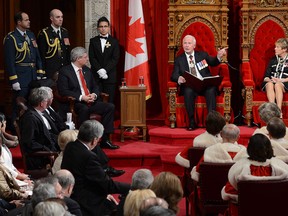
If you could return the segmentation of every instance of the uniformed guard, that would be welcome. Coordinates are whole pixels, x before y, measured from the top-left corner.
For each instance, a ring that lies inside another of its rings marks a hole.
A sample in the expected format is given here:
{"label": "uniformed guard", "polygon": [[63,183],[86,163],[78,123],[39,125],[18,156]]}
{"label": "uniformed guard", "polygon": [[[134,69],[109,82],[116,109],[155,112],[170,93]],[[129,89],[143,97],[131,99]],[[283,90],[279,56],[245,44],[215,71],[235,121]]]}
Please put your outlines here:
{"label": "uniformed guard", "polygon": [[53,78],[54,74],[62,67],[70,63],[70,44],[69,37],[67,29],[62,27],[63,19],[63,13],[57,9],[53,9],[50,13],[51,26],[45,28],[40,31],[38,35],[38,42],[41,59],[48,78]]}
{"label": "uniformed guard", "polygon": [[23,12],[19,12],[14,16],[14,20],[16,25],[16,29],[8,34],[4,39],[5,70],[8,74],[9,80],[12,86],[13,91],[15,96],[21,96],[27,98],[29,93],[29,85],[31,81],[42,78],[46,72],[42,70],[42,64],[35,36],[32,32],[28,30],[30,27],[30,22],[28,14]]}
{"label": "uniformed guard", "polygon": [[16,118],[17,114],[16,99],[17,96],[23,97],[27,99],[30,90],[28,85],[33,81],[39,79],[45,76],[45,72],[42,68],[42,64],[36,40],[34,33],[28,30],[30,27],[30,22],[28,14],[24,12],[19,12],[14,16],[14,20],[16,27],[16,29],[8,34],[4,39],[4,51],[5,71],[8,75],[8,78],[13,90],[13,99],[12,103],[13,109],[11,119],[13,123]]}

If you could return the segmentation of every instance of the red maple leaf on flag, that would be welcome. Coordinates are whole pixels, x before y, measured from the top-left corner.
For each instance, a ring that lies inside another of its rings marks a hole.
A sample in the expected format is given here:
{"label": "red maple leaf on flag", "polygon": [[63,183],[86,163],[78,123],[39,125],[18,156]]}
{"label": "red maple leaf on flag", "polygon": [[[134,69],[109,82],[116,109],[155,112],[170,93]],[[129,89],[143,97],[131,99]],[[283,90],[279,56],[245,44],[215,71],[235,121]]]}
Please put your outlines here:
{"label": "red maple leaf on flag", "polygon": [[[137,41],[136,40],[137,38],[141,38],[145,36],[145,32],[144,34],[145,28],[145,24],[144,23],[140,23],[141,18],[140,18],[135,21],[135,22],[128,26],[127,39],[127,49],[126,51],[135,57],[136,57],[137,54],[144,53],[143,48],[142,50],[141,45],[144,44]],[[130,15],[129,20],[129,24],[132,17]]]}

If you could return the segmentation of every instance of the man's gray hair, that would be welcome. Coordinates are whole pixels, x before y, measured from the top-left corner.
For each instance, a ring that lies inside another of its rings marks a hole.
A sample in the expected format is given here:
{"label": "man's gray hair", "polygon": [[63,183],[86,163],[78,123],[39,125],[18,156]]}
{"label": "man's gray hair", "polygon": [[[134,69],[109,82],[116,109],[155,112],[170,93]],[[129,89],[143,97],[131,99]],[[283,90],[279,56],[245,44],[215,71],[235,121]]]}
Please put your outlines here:
{"label": "man's gray hair", "polygon": [[146,189],[151,185],[154,180],[154,177],[151,171],[152,170],[146,169],[139,169],[135,171],[132,177],[132,179],[131,190],[142,189]]}
{"label": "man's gray hair", "polygon": [[57,197],[56,191],[55,190],[55,186],[53,184],[49,183],[40,183],[42,184],[38,184],[35,188],[34,186],[33,193],[31,199],[31,201],[33,208],[39,203],[49,198],[53,198]]}
{"label": "man's gray hair", "polygon": [[70,185],[74,185],[75,183],[75,179],[71,172],[67,170],[63,169],[62,169],[58,171],[53,175],[58,179],[59,184],[61,185],[63,189],[67,189]]}
{"label": "man's gray hair", "polygon": [[35,208],[33,212],[33,216],[42,216],[46,215],[53,216],[63,216],[70,215],[72,214],[67,214],[67,212],[63,205],[54,201],[45,201],[38,203],[35,207]]}
{"label": "man's gray hair", "polygon": [[53,97],[53,92],[51,88],[46,86],[42,86],[38,89],[45,90],[49,93],[50,98],[49,96],[49,100],[50,99]]}
{"label": "man's gray hair", "polygon": [[76,62],[78,58],[82,57],[86,52],[87,54],[87,50],[85,48],[81,47],[76,47],[71,50],[70,58],[71,62]]}
{"label": "man's gray hair", "polygon": [[101,138],[103,134],[104,129],[103,125],[99,122],[95,120],[86,120],[86,121],[82,123],[79,129],[78,138],[81,141],[86,142],[90,142],[95,138]]}
{"label": "man's gray hair", "polygon": [[240,132],[240,130],[236,125],[232,124],[228,124],[224,126],[221,132],[221,136],[223,139],[234,140],[236,141],[238,139]]}
{"label": "man's gray hair", "polygon": [[35,88],[31,90],[29,97],[29,103],[34,107],[38,106],[41,102],[45,100],[49,100],[50,98],[50,93],[46,90],[48,89],[41,88],[41,87],[39,88]]}
{"label": "man's gray hair", "polygon": [[267,102],[262,104],[261,104],[258,109],[259,114],[261,119],[267,124],[271,118],[276,117],[280,118],[281,114],[281,110],[279,108],[275,103]]}

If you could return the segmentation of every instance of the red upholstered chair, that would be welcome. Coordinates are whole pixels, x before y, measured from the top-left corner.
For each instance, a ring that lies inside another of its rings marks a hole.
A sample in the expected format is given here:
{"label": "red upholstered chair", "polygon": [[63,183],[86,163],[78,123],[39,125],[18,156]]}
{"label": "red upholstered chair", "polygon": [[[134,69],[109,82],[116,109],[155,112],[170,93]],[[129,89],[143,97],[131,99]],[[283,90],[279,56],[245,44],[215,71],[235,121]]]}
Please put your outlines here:
{"label": "red upholstered chair", "polygon": [[[287,14],[288,6],[276,7],[272,5],[269,6],[264,10],[255,5],[244,2],[241,10],[242,12],[242,65],[241,70],[243,81],[245,88],[245,100],[244,111],[248,126],[250,126],[253,118],[254,123],[259,124],[263,123],[260,119],[258,112],[258,107],[263,103],[268,101],[267,97],[265,92],[261,90],[261,84],[264,78],[266,68],[270,60],[275,54],[274,49],[276,40],[283,37],[286,37],[288,32],[287,18]],[[283,117],[288,118],[288,94],[284,94],[283,105]]]}
{"label": "red upholstered chair", "polygon": [[[221,63],[218,67],[209,67],[212,75],[219,75],[224,77],[222,82],[219,88],[219,94],[216,98],[216,111],[220,112],[226,119],[228,123],[231,118],[231,85],[229,72],[228,67],[225,63]],[[183,33],[180,40],[182,42],[183,37],[189,34],[193,35],[196,39],[196,46],[195,50],[206,51],[210,55],[215,56],[217,55],[216,46],[215,40],[217,40],[217,36],[210,27],[206,24],[202,22],[194,22],[187,27]],[[170,127],[175,128],[175,122],[177,127],[185,127],[189,124],[189,120],[187,114],[184,104],[184,96],[179,96],[178,94],[177,83],[169,81],[168,84],[169,112]],[[198,96],[195,103],[195,121],[198,127],[204,127],[207,114],[206,101],[204,96]],[[181,48],[176,55],[183,53],[183,48]]]}
{"label": "red upholstered chair", "polygon": [[194,211],[194,215],[210,215],[210,214],[214,215],[223,214],[228,206],[228,202],[223,200],[221,196],[221,191],[223,187],[224,187],[228,180],[228,174],[229,170],[234,163],[215,163],[201,162],[199,168],[199,178],[198,187],[195,187],[194,192],[194,199],[191,207]]}
{"label": "red upholstered chair", "polygon": [[238,216],[252,216],[259,215],[263,216],[278,215],[288,215],[288,211],[287,204],[288,200],[287,196],[288,190],[288,183],[287,179],[285,180],[277,180],[245,181],[240,181],[238,184]]}

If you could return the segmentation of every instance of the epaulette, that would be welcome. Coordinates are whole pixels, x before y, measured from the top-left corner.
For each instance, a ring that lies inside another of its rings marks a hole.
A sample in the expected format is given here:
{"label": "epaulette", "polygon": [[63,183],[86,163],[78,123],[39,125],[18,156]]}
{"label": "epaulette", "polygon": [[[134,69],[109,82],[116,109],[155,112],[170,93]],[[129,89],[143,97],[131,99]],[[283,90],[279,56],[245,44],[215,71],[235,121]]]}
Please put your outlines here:
{"label": "epaulette", "polygon": [[48,27],[46,27],[42,29],[38,32],[37,36],[38,38],[40,34],[48,29]]}
{"label": "epaulette", "polygon": [[61,27],[64,31],[68,31],[66,28],[62,27]]}
{"label": "epaulette", "polygon": [[10,32],[5,36],[3,40],[3,45],[5,42],[6,38],[12,34],[13,33],[15,32],[13,31]]}

